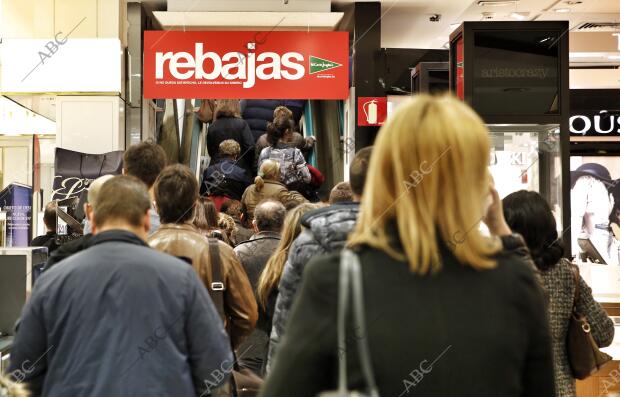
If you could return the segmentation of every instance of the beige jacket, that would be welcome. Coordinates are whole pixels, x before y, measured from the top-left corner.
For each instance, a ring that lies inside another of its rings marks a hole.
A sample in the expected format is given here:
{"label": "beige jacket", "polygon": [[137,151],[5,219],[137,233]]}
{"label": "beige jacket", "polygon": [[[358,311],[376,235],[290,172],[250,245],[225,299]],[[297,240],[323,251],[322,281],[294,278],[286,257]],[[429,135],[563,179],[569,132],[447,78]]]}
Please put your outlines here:
{"label": "beige jacket", "polygon": [[250,185],[245,191],[241,200],[243,207],[250,219],[253,219],[254,210],[258,203],[265,199],[273,199],[280,202],[285,206],[291,202],[303,203],[307,201],[301,194],[295,191],[289,191],[285,185],[276,181],[265,180],[263,188],[259,191],[256,188],[255,184]]}

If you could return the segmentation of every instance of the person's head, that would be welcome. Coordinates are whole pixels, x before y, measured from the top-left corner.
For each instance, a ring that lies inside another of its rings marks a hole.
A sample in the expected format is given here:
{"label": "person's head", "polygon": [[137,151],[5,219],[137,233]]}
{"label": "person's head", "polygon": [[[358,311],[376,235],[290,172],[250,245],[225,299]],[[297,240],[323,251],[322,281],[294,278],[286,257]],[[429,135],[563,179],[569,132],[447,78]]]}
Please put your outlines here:
{"label": "person's head", "polygon": [[155,199],[159,215],[162,223],[183,223],[191,221],[194,215],[194,209],[195,203],[198,198],[198,184],[196,178],[187,166],[177,164],[166,167],[161,173],[155,182],[154,189]]}
{"label": "person's head", "polygon": [[93,212],[93,203],[95,202],[101,188],[104,183],[113,177],[113,175],[103,175],[92,182],[89,186],[87,196],[87,201],[84,205],[84,212],[89,222],[92,222]]}
{"label": "person's head", "polygon": [[334,186],[334,187],[331,191],[329,198],[329,203],[332,204],[343,202],[349,202],[353,201],[353,193],[349,182],[340,182]]}
{"label": "person's head", "polygon": [[166,154],[160,146],[152,142],[146,141],[131,146],[125,151],[123,161],[123,173],[129,175],[133,176],[141,180],[150,189],[160,173],[166,167],[167,159]]}
{"label": "person's head", "polygon": [[522,235],[525,240],[537,267],[541,270],[545,270],[555,265],[563,255],[564,251],[557,231],[556,222],[550,207],[544,198],[536,192],[522,190],[510,194],[502,200],[504,216],[511,230]]}
{"label": "person's head", "polygon": [[265,180],[274,181],[280,181],[280,164],[273,160],[265,160],[261,165],[259,169],[258,175],[255,179],[256,190],[259,191],[263,188]]}
{"label": "person's head", "polygon": [[[488,169],[490,143],[487,129],[478,115],[464,103],[450,96],[433,97],[426,95],[417,95],[400,106],[381,128],[372,150],[358,222],[349,240],[350,246],[367,245],[385,252],[394,259],[407,261],[412,272],[423,275],[441,268],[441,240],[445,241],[458,261],[478,269],[493,268],[496,264],[492,257],[500,248],[500,242],[485,236],[475,227],[483,217],[485,200],[490,190],[490,175]],[[459,235],[458,244],[451,243]]]}
{"label": "person's head", "polygon": [[280,115],[267,125],[267,140],[272,146],[276,145],[280,141],[284,142],[288,142],[292,138],[292,134],[294,129],[294,123],[292,119],[288,117]]}
{"label": "person's head", "polygon": [[350,165],[349,172],[350,183],[351,189],[354,195],[354,201],[361,201],[362,196],[365,184],[372,151],[372,145],[359,150],[354,157]]}
{"label": "person's head", "polygon": [[196,203],[196,208],[195,215],[193,223],[198,229],[204,232],[207,232],[212,230],[218,228],[218,212],[216,207],[214,203],[210,199],[203,197],[199,197]]}
{"label": "person's head", "polygon": [[45,225],[48,232],[55,232],[57,225],[57,218],[56,214],[57,204],[55,201],[50,201],[52,202],[47,203],[44,210],[43,221]]}
{"label": "person's head", "polygon": [[92,230],[94,235],[107,230],[117,229],[130,231],[145,240],[150,227],[149,211],[151,204],[147,186],[140,180],[132,176],[121,175],[114,177],[103,183],[95,200],[92,204],[93,208]]}
{"label": "person's head", "polygon": [[274,109],[273,115],[273,119],[279,118],[280,117],[284,117],[288,118],[293,119],[293,114],[291,110],[285,106],[279,106]]}
{"label": "person's head", "polygon": [[228,139],[221,142],[219,146],[219,154],[221,158],[228,158],[233,160],[237,159],[240,153],[240,147],[239,143],[232,139]]}
{"label": "person's head", "polygon": [[241,117],[240,101],[236,99],[217,99],[214,114],[214,120],[223,117]]}
{"label": "person's head", "polygon": [[241,216],[243,213],[243,209],[242,211],[243,206],[239,200],[231,200],[223,201],[221,208],[220,206],[220,211],[226,214],[232,216],[236,220],[241,220]]}
{"label": "person's head", "polygon": [[31,395],[27,390],[26,386],[20,382],[15,382],[9,378],[9,375],[5,376],[0,375],[0,396],[5,397],[27,397]]}
{"label": "person's head", "polygon": [[302,228],[300,220],[303,215],[309,211],[320,207],[316,204],[304,203],[291,210],[285,217],[281,233],[281,238],[277,248],[266,264],[260,276],[257,288],[257,299],[259,303],[263,308],[267,308],[267,300],[272,290],[278,286],[288,254],[290,248],[293,242],[301,232]]}
{"label": "person's head", "polygon": [[219,212],[217,217],[218,219],[218,227],[226,236],[229,242],[233,241],[233,235],[235,227],[235,223],[233,218],[225,213]]}
{"label": "person's head", "polygon": [[253,224],[255,231],[260,232],[268,231],[273,232],[280,232],[282,228],[287,211],[283,204],[278,201],[268,199],[260,202],[256,207],[254,211],[254,217]]}

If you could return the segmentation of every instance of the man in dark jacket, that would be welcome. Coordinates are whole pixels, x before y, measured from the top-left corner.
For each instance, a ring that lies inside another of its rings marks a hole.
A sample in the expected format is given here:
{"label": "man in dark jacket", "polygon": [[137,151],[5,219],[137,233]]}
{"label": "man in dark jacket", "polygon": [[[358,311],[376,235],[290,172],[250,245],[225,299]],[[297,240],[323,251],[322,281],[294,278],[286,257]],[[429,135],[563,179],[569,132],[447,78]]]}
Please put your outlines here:
{"label": "man in dark jacket", "polygon": [[[206,290],[192,268],[183,261],[148,248],[145,242],[150,225],[148,211],[151,204],[146,186],[137,179],[127,176],[117,176],[104,184],[95,205],[93,228],[94,235],[90,248],[69,258],[41,275],[22,313],[22,321],[13,345],[9,370],[15,378],[27,383],[35,396],[42,394],[52,397],[87,396],[93,397],[154,395],[169,396],[199,395],[209,388],[213,373],[231,367],[232,355],[226,333]],[[223,375],[217,383],[225,381]]]}
{"label": "man in dark jacket", "polygon": [[39,246],[48,248],[48,254],[52,254],[58,248],[58,244],[56,242],[56,229],[57,225],[56,212],[57,205],[55,201],[50,201],[45,207],[43,221],[46,227],[46,234],[36,237],[31,241],[30,246],[38,247]]}
{"label": "man in dark jacket", "polygon": [[353,193],[353,202],[344,202],[311,211],[306,214],[300,219],[304,229],[291,246],[288,259],[279,284],[279,294],[276,302],[270,341],[267,370],[272,367],[272,362],[278,344],[283,336],[286,322],[295,297],[300,284],[303,271],[310,259],[316,256],[340,251],[343,247],[349,234],[355,226],[359,210],[359,202],[362,195],[372,148],[368,147],[362,149],[357,153],[350,166],[350,182]]}
{"label": "man in dark jacket", "polygon": [[236,200],[240,200],[246,188],[254,182],[248,172],[236,163],[240,154],[240,146],[235,140],[227,139],[220,143],[218,159],[207,168],[204,173],[200,191],[201,196],[222,196]]}
{"label": "man in dark jacket", "polygon": [[[283,204],[274,200],[263,200],[255,209],[253,222],[254,228],[257,232],[250,239],[238,245],[235,251],[250,280],[253,289],[256,293],[259,279],[268,261],[277,248],[280,242],[280,235],[286,214],[286,210]],[[269,342],[269,336],[272,324],[272,319],[275,299],[269,302],[268,307],[264,309],[259,303],[259,317],[256,328],[242,344],[238,350],[246,352],[240,360],[243,367],[249,368],[262,378],[264,374]]]}
{"label": "man in dark jacket", "polygon": [[245,222],[245,217],[242,210],[242,203],[238,200],[229,200],[224,202],[220,208],[220,211],[232,217],[235,223],[235,227],[233,231],[232,238],[236,245],[242,242],[249,240],[253,236],[254,232],[250,229],[246,227]]}

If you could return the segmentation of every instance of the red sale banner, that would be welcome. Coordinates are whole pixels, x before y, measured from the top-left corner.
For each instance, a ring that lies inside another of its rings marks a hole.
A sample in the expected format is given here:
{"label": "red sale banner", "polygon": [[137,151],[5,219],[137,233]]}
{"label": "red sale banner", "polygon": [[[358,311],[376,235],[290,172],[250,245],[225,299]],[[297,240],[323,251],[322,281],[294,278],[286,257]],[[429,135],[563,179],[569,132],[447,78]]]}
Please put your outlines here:
{"label": "red sale banner", "polygon": [[349,70],[349,53],[348,32],[280,32],[216,31],[194,32],[168,31],[144,31],[144,97],[153,99],[159,98],[284,99],[344,99],[348,98]]}

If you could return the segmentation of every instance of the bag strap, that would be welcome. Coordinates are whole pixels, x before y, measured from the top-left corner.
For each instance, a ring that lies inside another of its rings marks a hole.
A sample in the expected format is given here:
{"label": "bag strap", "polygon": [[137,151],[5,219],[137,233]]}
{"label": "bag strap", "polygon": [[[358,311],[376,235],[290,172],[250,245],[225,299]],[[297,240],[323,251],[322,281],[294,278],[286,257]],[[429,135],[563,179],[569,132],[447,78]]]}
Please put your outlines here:
{"label": "bag strap", "polygon": [[211,282],[210,289],[213,302],[222,320],[225,320],[224,301],[223,293],[225,289],[225,286],[222,280],[222,275],[221,266],[222,268],[220,252],[217,239],[212,238],[208,238],[209,250],[209,254],[211,265]]}
{"label": "bag strap", "polygon": [[576,314],[577,304],[579,297],[580,290],[579,289],[579,280],[580,278],[579,269],[577,265],[570,264],[571,270],[571,272],[573,276],[575,286],[573,302],[573,312],[575,312]]}
{"label": "bag strap", "polygon": [[[344,249],[341,255],[341,266],[340,273],[342,278],[339,290],[339,299],[338,338],[339,348],[342,348],[342,358],[339,362],[339,393],[347,392],[346,361],[346,315],[348,303],[349,287],[350,282],[352,289],[353,308],[352,306],[354,324],[361,334],[367,336],[364,311],[362,272],[358,257],[352,250]],[[378,397],[378,389],[376,383],[372,366],[367,338],[357,338],[357,346],[360,362],[361,369],[371,397]]]}
{"label": "bag strap", "polygon": [[75,219],[70,215],[57,206],[56,208],[56,213],[59,218],[68,224],[74,231],[78,233],[83,234],[83,228],[81,224]]}

